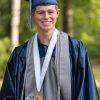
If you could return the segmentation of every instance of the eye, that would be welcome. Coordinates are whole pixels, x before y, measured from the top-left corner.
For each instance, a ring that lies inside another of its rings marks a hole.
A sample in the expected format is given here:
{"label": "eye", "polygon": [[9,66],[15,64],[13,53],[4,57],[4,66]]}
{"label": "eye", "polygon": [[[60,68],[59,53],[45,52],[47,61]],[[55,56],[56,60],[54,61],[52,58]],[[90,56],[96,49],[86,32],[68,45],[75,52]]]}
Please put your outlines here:
{"label": "eye", "polygon": [[40,14],[40,15],[45,13],[42,11],[36,11],[36,14]]}
{"label": "eye", "polygon": [[53,14],[55,12],[49,12],[49,14]]}
{"label": "eye", "polygon": [[50,11],[47,13],[52,14],[54,13],[54,11]]}

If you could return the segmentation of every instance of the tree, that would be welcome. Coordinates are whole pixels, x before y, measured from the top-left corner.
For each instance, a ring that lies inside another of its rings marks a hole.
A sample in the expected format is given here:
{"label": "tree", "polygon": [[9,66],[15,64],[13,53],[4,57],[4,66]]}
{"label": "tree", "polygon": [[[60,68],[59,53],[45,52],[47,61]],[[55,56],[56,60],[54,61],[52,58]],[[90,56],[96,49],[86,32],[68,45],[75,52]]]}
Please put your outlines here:
{"label": "tree", "polygon": [[73,12],[72,7],[71,0],[63,0],[64,7],[63,8],[63,30],[68,33],[68,34],[72,36],[73,34]]}
{"label": "tree", "polygon": [[12,16],[11,21],[11,37],[12,49],[16,47],[17,45],[18,47],[19,41],[19,30],[20,16],[20,0],[12,0],[12,7],[11,12]]}

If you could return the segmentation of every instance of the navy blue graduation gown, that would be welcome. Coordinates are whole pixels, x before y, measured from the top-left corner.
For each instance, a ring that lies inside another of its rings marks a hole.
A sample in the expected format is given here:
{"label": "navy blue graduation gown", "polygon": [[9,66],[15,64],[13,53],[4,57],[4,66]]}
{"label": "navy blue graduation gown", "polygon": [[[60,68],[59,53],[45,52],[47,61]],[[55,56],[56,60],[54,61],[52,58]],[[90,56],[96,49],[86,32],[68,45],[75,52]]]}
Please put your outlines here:
{"label": "navy blue graduation gown", "polygon": [[[86,49],[82,42],[79,41],[73,38],[69,37],[70,56],[71,68],[71,82],[72,100],[98,100],[97,90],[93,74],[91,68],[90,62],[88,57]],[[6,70],[3,83],[0,94],[0,100],[21,100],[22,91],[25,95],[25,90],[23,88],[24,75],[25,71],[26,63],[26,57],[27,41],[26,43],[20,46],[15,48],[15,49],[11,55],[9,60],[7,64]]]}

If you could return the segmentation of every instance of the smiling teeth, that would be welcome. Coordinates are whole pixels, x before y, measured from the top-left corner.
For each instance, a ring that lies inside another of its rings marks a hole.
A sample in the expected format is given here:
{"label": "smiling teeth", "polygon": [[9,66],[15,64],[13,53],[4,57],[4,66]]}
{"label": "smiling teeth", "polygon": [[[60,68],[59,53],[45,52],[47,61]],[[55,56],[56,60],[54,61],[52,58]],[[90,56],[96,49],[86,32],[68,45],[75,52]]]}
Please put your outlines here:
{"label": "smiling teeth", "polygon": [[49,24],[51,22],[43,22],[43,24]]}

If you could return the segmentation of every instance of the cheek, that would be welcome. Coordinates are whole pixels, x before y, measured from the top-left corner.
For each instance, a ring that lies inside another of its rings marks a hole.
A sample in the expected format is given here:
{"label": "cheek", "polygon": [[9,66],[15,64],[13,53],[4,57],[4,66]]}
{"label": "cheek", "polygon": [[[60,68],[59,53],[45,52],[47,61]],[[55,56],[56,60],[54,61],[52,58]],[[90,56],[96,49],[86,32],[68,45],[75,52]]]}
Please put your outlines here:
{"label": "cheek", "polygon": [[39,16],[34,15],[33,18],[33,20],[38,21],[42,18]]}
{"label": "cheek", "polygon": [[35,20],[38,21],[42,18],[39,17],[36,17]]}
{"label": "cheek", "polygon": [[57,19],[57,16],[53,16],[52,19],[54,21],[58,20]]}
{"label": "cheek", "polygon": [[52,16],[52,19],[57,20],[58,16],[56,13]]}

